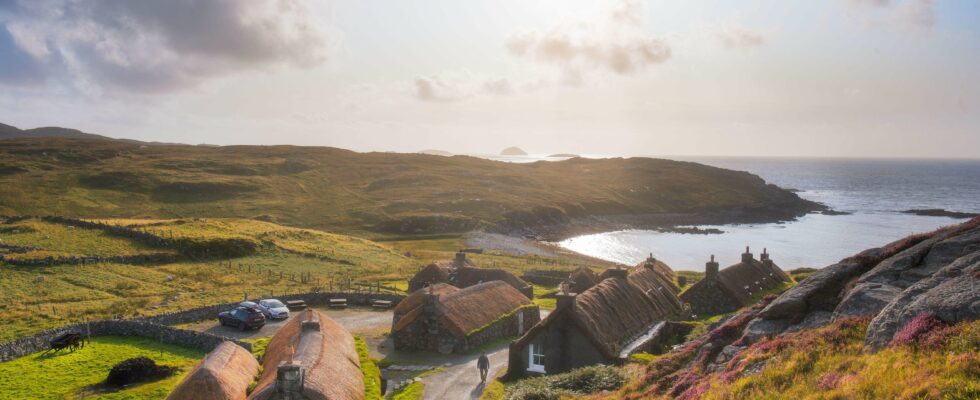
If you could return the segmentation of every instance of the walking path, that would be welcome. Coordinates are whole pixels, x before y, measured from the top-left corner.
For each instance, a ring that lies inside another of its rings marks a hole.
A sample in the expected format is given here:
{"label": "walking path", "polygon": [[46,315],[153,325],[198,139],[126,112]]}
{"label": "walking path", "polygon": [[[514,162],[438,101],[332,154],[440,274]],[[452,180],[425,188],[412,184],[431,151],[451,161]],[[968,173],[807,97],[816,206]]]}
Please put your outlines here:
{"label": "walking path", "polygon": [[[481,354],[476,354],[461,356],[448,361],[451,365],[444,371],[424,377],[425,386],[423,399],[440,400],[438,399],[453,400],[479,399],[485,387],[485,383],[481,383],[479,371],[477,367],[477,360]],[[509,341],[486,351],[490,361],[490,368],[487,379],[488,383],[507,365]]]}

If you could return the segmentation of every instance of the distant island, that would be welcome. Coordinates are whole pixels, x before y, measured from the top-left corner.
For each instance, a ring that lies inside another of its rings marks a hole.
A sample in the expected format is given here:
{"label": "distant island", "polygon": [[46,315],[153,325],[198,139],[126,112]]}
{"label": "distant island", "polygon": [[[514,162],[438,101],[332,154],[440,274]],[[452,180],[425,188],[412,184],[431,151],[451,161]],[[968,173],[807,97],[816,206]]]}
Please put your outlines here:
{"label": "distant island", "polygon": [[518,147],[507,147],[500,152],[500,155],[509,156],[524,156],[528,154],[525,151]]}
{"label": "distant island", "polygon": [[445,156],[447,157],[452,156],[454,155],[450,152],[442,150],[430,149],[426,149],[418,152],[418,154],[434,155],[439,156]]}
{"label": "distant island", "polygon": [[926,216],[947,217],[961,219],[971,218],[980,216],[980,213],[975,213],[951,211],[943,209],[911,209],[902,211],[902,213],[922,216]]}
{"label": "distant island", "polygon": [[552,158],[571,158],[580,157],[580,156],[576,154],[564,153],[558,153],[556,154],[552,154],[547,157]]}

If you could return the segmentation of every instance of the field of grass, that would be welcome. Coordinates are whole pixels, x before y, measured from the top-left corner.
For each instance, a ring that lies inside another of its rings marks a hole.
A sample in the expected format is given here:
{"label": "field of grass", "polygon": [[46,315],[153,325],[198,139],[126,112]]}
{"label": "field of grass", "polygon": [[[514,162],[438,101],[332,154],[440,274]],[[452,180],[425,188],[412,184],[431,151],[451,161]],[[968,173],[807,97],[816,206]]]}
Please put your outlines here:
{"label": "field of grass", "polygon": [[83,257],[94,256],[99,257],[126,256],[155,253],[173,253],[173,250],[156,248],[131,240],[112,236],[100,230],[82,228],[44,221],[35,218],[0,224],[0,245],[33,248],[26,252],[16,252],[6,251],[0,246],[0,253],[8,259],[42,259],[48,257]]}
{"label": "field of grass", "polygon": [[[138,314],[146,315],[239,300],[246,295],[253,297],[310,291],[315,286],[337,289],[348,281],[374,282],[395,280],[401,283],[418,268],[419,261],[405,257],[388,246],[357,238],[302,229],[289,228],[254,220],[199,219],[187,221],[109,221],[115,223],[142,227],[178,237],[199,237],[207,240],[237,237],[257,241],[260,245],[257,252],[249,256],[227,259],[184,257],[175,262],[156,265],[137,265],[114,263],[75,265],[16,266],[0,261],[0,342],[72,322]],[[0,224],[0,239],[3,243],[16,242],[18,246],[51,246],[65,252],[80,252],[91,249],[101,255],[131,254],[136,251],[168,251],[148,247],[134,240],[104,234],[101,230],[77,228],[32,219],[11,224]],[[29,233],[20,233],[25,224],[34,230]],[[282,249],[286,247],[303,248],[302,252]],[[304,283],[300,277],[307,273],[310,279]]]}
{"label": "field of grass", "polygon": [[[0,397],[7,399],[73,399],[80,398],[105,400],[142,400],[163,399],[204,355],[201,351],[160,343],[149,339],[132,337],[95,337],[84,348],[71,353],[63,352],[45,355],[36,354],[0,363]],[[112,366],[121,361],[138,356],[147,356],[158,364],[179,367],[178,373],[162,380],[141,384],[115,392],[91,391],[92,387],[103,382]]]}
{"label": "field of grass", "polygon": [[359,153],[335,148],[286,146],[231,146],[219,147],[172,145],[145,146],[115,141],[45,138],[0,141],[0,169],[10,172],[0,174],[0,215],[58,215],[95,218],[139,218],[162,219],[201,217],[261,218],[293,226],[367,235],[413,234],[463,232],[503,222],[512,227],[537,226],[585,216],[713,211],[741,209],[758,211],[763,215],[788,216],[819,207],[791,192],[768,185],[755,175],[685,162],[643,158],[619,159],[574,159],[558,162],[508,163],[463,156],[448,157],[414,154],[382,153]]}

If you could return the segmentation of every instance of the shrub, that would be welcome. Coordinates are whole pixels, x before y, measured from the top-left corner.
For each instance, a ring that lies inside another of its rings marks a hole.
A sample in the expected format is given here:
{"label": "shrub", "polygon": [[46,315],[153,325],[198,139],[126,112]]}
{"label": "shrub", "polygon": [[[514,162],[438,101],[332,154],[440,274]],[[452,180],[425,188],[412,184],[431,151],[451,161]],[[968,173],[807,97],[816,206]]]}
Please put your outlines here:
{"label": "shrub", "polygon": [[157,365],[153,360],[146,357],[138,357],[125,360],[115,365],[110,371],[106,380],[106,383],[117,386],[122,386],[138,382],[142,382],[164,378],[174,374],[176,371],[176,367]]}
{"label": "shrub", "polygon": [[507,400],[557,400],[565,396],[584,395],[617,389],[625,383],[626,378],[622,371],[618,368],[610,366],[591,366],[574,370],[567,373],[528,379],[519,382],[508,389]]}
{"label": "shrub", "polygon": [[906,324],[901,330],[896,333],[891,342],[891,345],[906,345],[915,344],[921,338],[927,334],[937,329],[946,327],[948,324],[931,314],[923,313],[918,315]]}

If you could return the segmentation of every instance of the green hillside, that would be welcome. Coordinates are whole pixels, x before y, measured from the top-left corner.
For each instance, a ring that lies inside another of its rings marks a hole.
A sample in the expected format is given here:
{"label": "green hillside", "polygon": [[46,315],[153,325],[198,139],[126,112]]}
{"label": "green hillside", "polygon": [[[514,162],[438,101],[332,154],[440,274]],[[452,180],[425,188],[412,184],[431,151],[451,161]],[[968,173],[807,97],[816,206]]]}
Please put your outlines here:
{"label": "green hillside", "polygon": [[328,147],[144,145],[117,141],[56,138],[0,140],[0,215],[61,215],[92,218],[119,218],[258,217],[287,225],[375,235],[463,232],[486,226],[507,230],[565,223],[574,218],[646,214],[669,215],[678,223],[685,220],[676,213],[719,213],[719,218],[728,220],[789,218],[820,207],[787,191],[768,184],[754,175],[685,162],[646,158],[590,160],[578,158],[565,161],[520,164],[491,161],[467,156],[444,157],[416,154],[360,153]]}

